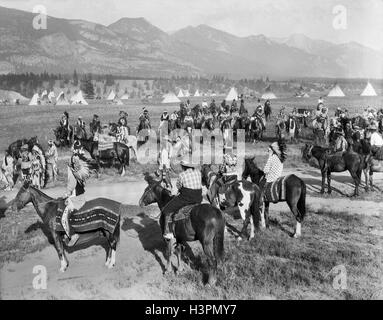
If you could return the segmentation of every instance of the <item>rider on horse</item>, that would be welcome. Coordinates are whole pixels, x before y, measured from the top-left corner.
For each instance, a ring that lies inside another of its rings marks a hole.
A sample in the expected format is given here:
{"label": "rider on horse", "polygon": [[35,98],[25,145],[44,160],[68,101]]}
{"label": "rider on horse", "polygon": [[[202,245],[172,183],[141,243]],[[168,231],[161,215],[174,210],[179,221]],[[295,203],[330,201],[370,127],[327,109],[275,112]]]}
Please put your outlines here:
{"label": "rider on horse", "polygon": [[60,121],[60,126],[64,129],[67,134],[66,140],[67,139],[69,142],[70,138],[69,119],[69,115],[67,111],[65,111]]}
{"label": "rider on horse", "polygon": [[164,239],[170,239],[174,238],[173,234],[169,231],[169,223],[172,215],[182,208],[188,205],[199,204],[202,202],[202,183],[201,172],[197,170],[195,165],[188,161],[184,159],[180,163],[183,170],[180,174],[178,179],[176,185],[180,193],[176,196],[163,208],[162,213],[165,219]]}
{"label": "rider on horse", "polygon": [[116,137],[117,142],[120,142],[125,144],[127,143],[127,139],[130,134],[130,130],[126,122],[125,117],[121,117],[118,122]]}
{"label": "rider on horse", "polygon": [[371,133],[370,142],[371,146],[371,150],[374,157],[378,160],[383,160],[383,140],[382,135],[377,132],[377,128],[378,129],[376,125],[370,125],[368,128],[368,129]]}
{"label": "rider on horse", "polygon": [[265,175],[264,177],[260,182],[260,187],[262,191],[266,190],[268,186],[282,176],[283,168],[283,164],[287,157],[286,152],[286,144],[283,140],[279,140],[271,144],[268,149],[268,159],[265,166],[263,170]]}
{"label": "rider on horse", "polygon": [[84,193],[85,193],[85,182],[88,177],[89,179],[89,168],[87,164],[81,144],[79,141],[75,141],[73,148],[73,153],[69,164],[68,165],[68,177],[66,193],[64,194],[63,198],[66,199],[66,207],[64,210],[61,221],[64,229],[67,236],[70,241],[67,246],[73,246],[77,242],[79,235],[75,233],[73,235],[69,223],[70,217],[74,210],[78,210],[85,204],[86,200]]}
{"label": "rider on horse", "polygon": [[342,153],[346,151],[348,147],[348,143],[346,139],[345,140],[345,135],[343,130],[340,126],[336,129],[336,133],[337,137],[335,143],[335,145],[333,151],[334,153],[338,153],[338,152]]}
{"label": "rider on horse", "polygon": [[245,106],[244,104],[244,100],[242,98],[241,101],[239,111],[240,116],[247,116],[248,112],[248,111]]}
{"label": "rider on horse", "polygon": [[100,117],[96,114],[94,114],[93,117],[92,122],[89,124],[91,136],[94,137],[98,134],[102,133],[101,132],[101,124],[99,118]]}
{"label": "rider on horse", "polygon": [[259,119],[262,126],[262,131],[265,130],[265,118],[262,105],[259,104],[253,114],[252,117],[255,117]]}

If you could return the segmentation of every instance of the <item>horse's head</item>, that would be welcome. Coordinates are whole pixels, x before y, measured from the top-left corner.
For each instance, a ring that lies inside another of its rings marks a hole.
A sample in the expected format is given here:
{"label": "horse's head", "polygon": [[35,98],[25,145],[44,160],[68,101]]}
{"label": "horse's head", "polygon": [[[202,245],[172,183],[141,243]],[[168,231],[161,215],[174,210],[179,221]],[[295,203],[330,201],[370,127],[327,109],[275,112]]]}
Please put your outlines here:
{"label": "horse's head", "polygon": [[23,185],[20,189],[12,203],[12,210],[18,212],[26,206],[26,205],[32,201],[32,196],[29,188],[30,186],[30,181],[25,181]]}
{"label": "horse's head", "polygon": [[202,164],[201,166],[201,170],[202,184],[206,186],[208,186],[209,175],[212,171],[211,166],[211,164]]}
{"label": "horse's head", "polygon": [[255,183],[258,185],[261,179],[264,175],[264,172],[260,169],[259,169],[255,160],[255,157],[246,157],[244,161],[244,169],[242,173],[242,179],[245,180],[250,176],[253,183]]}
{"label": "horse's head", "polygon": [[148,184],[148,185],[144,191],[144,192],[139,201],[139,206],[142,207],[158,202],[162,199],[160,199],[162,192],[163,191],[170,193],[169,192],[169,191],[165,189],[161,186],[161,180],[157,180],[147,173],[145,173],[145,180]]}
{"label": "horse's head", "polygon": [[305,145],[302,149],[301,151],[302,155],[302,159],[308,162],[312,157],[312,150],[314,146],[309,144],[305,144]]}

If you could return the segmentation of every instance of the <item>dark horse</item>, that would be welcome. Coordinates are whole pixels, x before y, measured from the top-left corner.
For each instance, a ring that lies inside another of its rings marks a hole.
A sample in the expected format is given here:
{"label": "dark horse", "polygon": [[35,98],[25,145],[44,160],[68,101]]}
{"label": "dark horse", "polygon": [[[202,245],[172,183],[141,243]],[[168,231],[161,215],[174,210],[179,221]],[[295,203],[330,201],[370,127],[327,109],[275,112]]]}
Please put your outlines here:
{"label": "dark horse", "polygon": [[[63,243],[64,243],[65,232],[56,231],[56,224],[57,214],[60,208],[64,208],[64,199],[54,199],[35,188],[29,185],[29,182],[24,182],[15,199],[13,200],[12,209],[18,211],[25,207],[28,203],[32,202],[33,206],[52,236],[61,264],[60,272],[64,272],[67,268],[69,264],[65,254]],[[119,218],[113,234],[103,228],[96,229],[88,232],[80,233],[80,237],[75,246],[76,247],[82,244],[88,243],[98,238],[106,238],[109,245],[107,252],[107,259],[105,265],[109,268],[114,267],[115,263],[116,248],[120,235],[120,220]],[[105,208],[109,209],[120,208],[120,204],[112,200],[99,198],[88,202],[84,206],[91,208],[103,206],[102,204],[105,204]]]}
{"label": "dark horse", "polygon": [[[286,200],[279,200],[278,202],[286,201],[297,222],[294,237],[297,238],[301,236],[301,224],[306,214],[306,185],[303,180],[295,175],[291,175],[286,178],[285,182],[286,196]],[[260,181],[264,178],[264,172],[258,168],[253,158],[246,158],[245,163],[244,170],[242,174],[242,179],[246,180],[250,176],[251,181],[257,185],[259,185]],[[264,203],[265,205],[263,214],[261,214],[261,223],[263,228],[268,226],[269,220],[268,216],[269,214],[269,202],[264,199]]]}
{"label": "dark horse", "polygon": [[328,192],[330,195],[331,191],[331,172],[343,172],[347,170],[349,171],[354,181],[355,187],[354,196],[359,196],[359,185],[361,181],[361,175],[364,165],[364,158],[363,156],[351,151],[347,151],[342,153],[338,153],[331,155],[329,149],[318,146],[314,146],[309,144],[306,144],[303,150],[302,155],[304,160],[309,161],[313,157],[317,160],[321,171],[322,176],[322,180],[321,193],[325,193],[325,179],[327,174]]}
{"label": "dark horse", "polygon": [[98,141],[82,139],[78,140],[86,151],[88,151],[92,159],[96,160],[98,171],[101,167],[101,161],[112,161],[114,165],[116,159],[120,163],[121,169],[121,176],[124,176],[126,170],[130,163],[130,150],[128,146],[122,143],[118,142],[113,142],[113,148],[99,151],[98,148]]}
{"label": "dark horse", "polygon": [[[181,253],[182,247],[186,242],[199,240],[207,257],[208,269],[208,284],[213,285],[216,283],[216,279],[217,265],[218,261],[223,259],[224,249],[224,233],[225,223],[224,218],[219,209],[215,208],[209,204],[202,204],[194,206],[190,213],[190,218],[188,218],[174,222],[174,227],[173,231],[176,237],[177,247],[178,271],[182,271],[181,260]],[[161,182],[146,174],[145,179],[148,184],[139,202],[141,207],[149,205],[153,203],[157,203],[161,211],[172,198],[170,191],[161,186]],[[171,241],[167,241],[167,250],[166,254],[167,264],[166,272],[170,271],[171,265],[170,258],[172,254],[172,246]],[[161,214],[160,221],[161,230],[164,231],[164,216]]]}

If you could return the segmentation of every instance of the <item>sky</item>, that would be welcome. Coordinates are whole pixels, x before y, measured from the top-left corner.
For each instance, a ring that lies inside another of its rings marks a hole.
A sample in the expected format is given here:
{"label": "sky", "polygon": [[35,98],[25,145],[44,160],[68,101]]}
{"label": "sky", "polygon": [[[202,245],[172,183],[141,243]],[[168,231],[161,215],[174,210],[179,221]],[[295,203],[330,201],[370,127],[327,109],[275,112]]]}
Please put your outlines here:
{"label": "sky", "polygon": [[[37,5],[44,5],[47,10],[47,14],[51,16],[70,19],[81,19],[108,25],[124,17],[143,17],[151,23],[165,31],[170,32],[189,26],[195,26],[203,24],[240,36],[245,36],[263,34],[269,37],[286,37],[296,33],[302,33],[312,38],[325,40],[337,43],[342,43],[354,41],[378,50],[383,50],[383,0],[0,0],[0,6],[30,11]],[[341,4],[340,11],[334,10]]]}

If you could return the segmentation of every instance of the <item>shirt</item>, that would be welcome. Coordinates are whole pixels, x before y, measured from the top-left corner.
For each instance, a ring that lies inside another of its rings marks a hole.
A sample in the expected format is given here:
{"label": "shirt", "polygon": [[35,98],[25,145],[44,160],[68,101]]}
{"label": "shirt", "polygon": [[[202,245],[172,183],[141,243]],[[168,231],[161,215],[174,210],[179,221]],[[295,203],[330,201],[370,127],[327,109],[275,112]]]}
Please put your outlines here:
{"label": "shirt", "polygon": [[275,153],[269,157],[269,158],[265,166],[263,171],[264,171],[266,179],[266,182],[273,182],[279,178],[282,174],[283,168],[283,164]]}
{"label": "shirt", "polygon": [[177,188],[180,189],[183,187],[186,188],[196,190],[202,189],[202,181],[201,174],[199,170],[187,169],[187,170],[181,173],[180,174],[176,184]]}
{"label": "shirt", "polygon": [[370,142],[372,147],[373,146],[382,147],[383,145],[383,139],[381,135],[379,133],[375,132],[373,133],[372,133]]}

